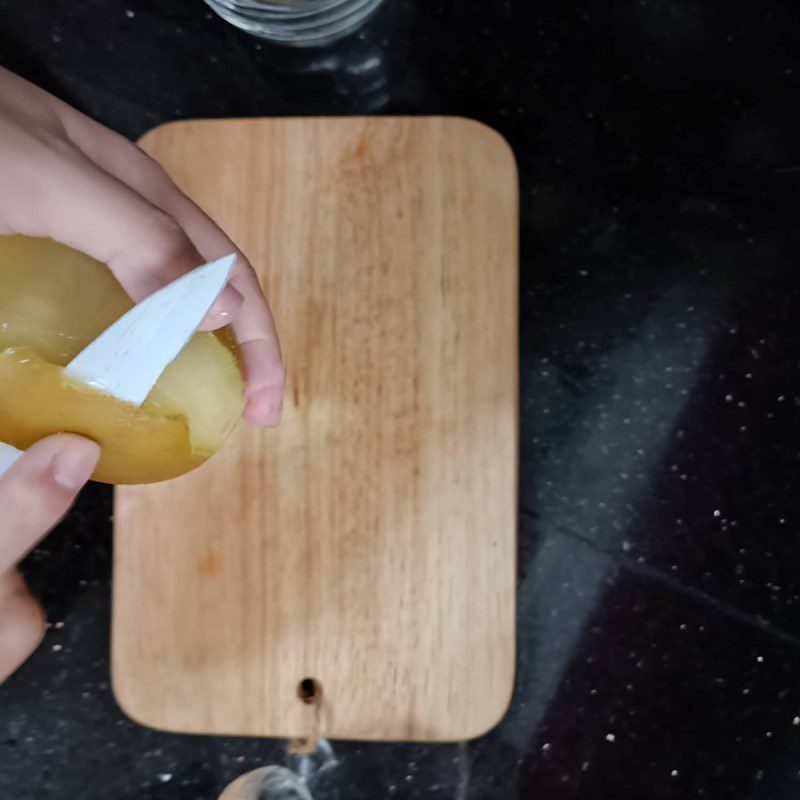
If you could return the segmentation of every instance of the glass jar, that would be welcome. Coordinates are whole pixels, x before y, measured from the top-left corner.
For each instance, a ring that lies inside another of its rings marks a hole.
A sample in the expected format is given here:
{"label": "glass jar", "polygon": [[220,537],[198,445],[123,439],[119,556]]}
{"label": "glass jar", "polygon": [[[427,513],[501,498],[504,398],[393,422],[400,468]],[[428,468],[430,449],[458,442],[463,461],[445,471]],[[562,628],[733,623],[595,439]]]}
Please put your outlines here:
{"label": "glass jar", "polygon": [[236,26],[253,34],[277,43],[299,46],[310,46],[326,44],[356,30],[384,0],[205,0],[207,4],[223,18]]}

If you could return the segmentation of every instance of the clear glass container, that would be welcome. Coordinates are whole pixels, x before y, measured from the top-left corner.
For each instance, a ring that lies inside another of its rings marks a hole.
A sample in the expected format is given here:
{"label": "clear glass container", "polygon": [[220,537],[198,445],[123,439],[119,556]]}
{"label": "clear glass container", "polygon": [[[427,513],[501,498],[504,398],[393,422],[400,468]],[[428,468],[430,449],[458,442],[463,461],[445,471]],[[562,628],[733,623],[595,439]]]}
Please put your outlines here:
{"label": "clear glass container", "polygon": [[253,34],[277,43],[299,46],[310,46],[326,44],[356,30],[378,6],[387,0],[204,0],[207,4],[223,18],[234,25]]}

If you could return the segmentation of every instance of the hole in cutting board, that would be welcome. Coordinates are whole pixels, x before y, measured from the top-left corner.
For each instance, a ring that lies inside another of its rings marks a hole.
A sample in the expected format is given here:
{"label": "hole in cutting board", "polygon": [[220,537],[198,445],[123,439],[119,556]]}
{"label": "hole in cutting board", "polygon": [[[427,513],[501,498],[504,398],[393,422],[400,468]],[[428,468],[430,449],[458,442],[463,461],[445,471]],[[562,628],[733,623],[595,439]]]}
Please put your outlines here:
{"label": "hole in cutting board", "polygon": [[313,678],[305,678],[298,683],[297,693],[298,697],[304,704],[313,704],[318,703],[321,695],[321,685]]}

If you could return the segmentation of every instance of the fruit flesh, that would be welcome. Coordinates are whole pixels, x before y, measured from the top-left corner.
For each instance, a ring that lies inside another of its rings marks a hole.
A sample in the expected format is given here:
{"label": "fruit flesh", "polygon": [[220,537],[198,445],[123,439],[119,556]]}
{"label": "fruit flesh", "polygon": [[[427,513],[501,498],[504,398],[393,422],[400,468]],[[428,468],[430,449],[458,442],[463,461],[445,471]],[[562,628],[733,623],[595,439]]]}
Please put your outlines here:
{"label": "fruit flesh", "polygon": [[93,478],[110,483],[149,483],[175,477],[191,470],[218,451],[239,420],[244,403],[243,385],[235,349],[230,334],[197,333],[177,359],[167,368],[140,409],[102,394],[65,376],[63,367],[113,322],[133,306],[131,301],[105,265],[51,240],[0,235],[0,439],[23,450],[45,436],[58,432],[79,433],[100,443],[102,454]]}

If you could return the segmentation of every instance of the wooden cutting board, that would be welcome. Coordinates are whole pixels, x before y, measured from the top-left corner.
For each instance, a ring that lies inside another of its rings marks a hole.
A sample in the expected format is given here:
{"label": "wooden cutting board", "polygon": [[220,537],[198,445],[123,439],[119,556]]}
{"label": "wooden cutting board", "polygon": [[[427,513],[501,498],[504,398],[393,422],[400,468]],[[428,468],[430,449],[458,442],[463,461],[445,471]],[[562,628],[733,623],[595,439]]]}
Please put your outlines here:
{"label": "wooden cutting board", "polygon": [[463,118],[197,121],[168,124],[144,136],[143,147],[165,166],[178,185],[220,222],[258,268],[278,322],[289,375],[283,426],[274,432],[243,425],[225,450],[192,475],[156,486],[116,489],[113,615],[113,687],[123,710],[145,725],[171,731],[280,737],[439,741],[468,739],[489,730],[506,711],[514,679],[516,534],[518,189],[514,156],[498,133]]}

